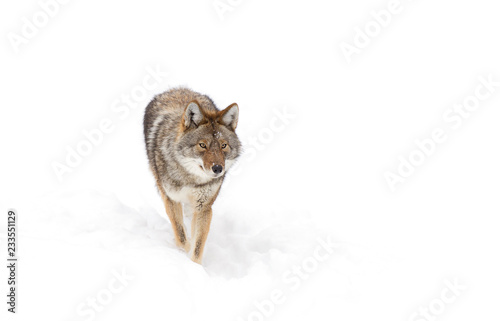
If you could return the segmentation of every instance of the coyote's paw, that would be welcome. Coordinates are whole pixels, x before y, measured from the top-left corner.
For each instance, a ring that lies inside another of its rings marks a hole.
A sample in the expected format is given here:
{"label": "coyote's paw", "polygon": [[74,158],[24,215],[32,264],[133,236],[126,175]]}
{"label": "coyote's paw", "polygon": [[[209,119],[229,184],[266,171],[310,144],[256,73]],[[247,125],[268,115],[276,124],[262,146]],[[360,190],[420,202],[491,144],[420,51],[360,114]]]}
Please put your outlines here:
{"label": "coyote's paw", "polygon": [[179,248],[183,249],[186,253],[190,253],[191,245],[189,240],[187,240],[183,243],[179,242],[176,242],[176,244]]}
{"label": "coyote's paw", "polygon": [[202,263],[202,259],[201,255],[196,256],[196,255],[193,254],[195,253],[190,253],[190,258],[192,261],[201,265]]}

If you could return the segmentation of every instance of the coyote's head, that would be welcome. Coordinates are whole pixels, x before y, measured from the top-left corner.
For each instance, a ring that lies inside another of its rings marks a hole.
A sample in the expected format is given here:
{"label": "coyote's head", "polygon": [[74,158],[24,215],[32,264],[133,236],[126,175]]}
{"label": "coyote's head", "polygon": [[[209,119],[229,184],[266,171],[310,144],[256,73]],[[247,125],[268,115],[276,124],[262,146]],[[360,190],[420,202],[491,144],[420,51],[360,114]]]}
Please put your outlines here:
{"label": "coyote's head", "polygon": [[241,144],[235,132],[238,121],[239,110],[237,104],[233,104],[221,111],[207,109],[203,109],[198,102],[194,101],[187,105],[181,120],[177,137],[177,151],[181,165],[189,172],[205,180],[216,178],[222,176],[229,168],[240,154]]}

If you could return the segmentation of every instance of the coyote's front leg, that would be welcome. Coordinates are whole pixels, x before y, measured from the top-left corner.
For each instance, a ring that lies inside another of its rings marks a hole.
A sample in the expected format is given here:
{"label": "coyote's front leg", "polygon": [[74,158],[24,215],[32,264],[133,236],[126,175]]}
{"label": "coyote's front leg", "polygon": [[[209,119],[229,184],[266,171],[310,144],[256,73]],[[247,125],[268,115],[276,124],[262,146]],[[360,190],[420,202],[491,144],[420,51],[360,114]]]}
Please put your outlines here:
{"label": "coyote's front leg", "polygon": [[183,213],[181,204],[170,199],[166,194],[161,186],[159,186],[160,193],[164,202],[165,208],[166,211],[173,228],[175,240],[177,246],[183,249],[188,253],[190,249],[190,244],[186,234],[186,230],[183,221]]}
{"label": "coyote's front leg", "polygon": [[191,249],[191,260],[197,263],[201,264],[203,252],[205,244],[208,234],[210,226],[212,216],[212,212],[211,205],[195,208],[192,221],[192,232],[191,234],[193,243]]}

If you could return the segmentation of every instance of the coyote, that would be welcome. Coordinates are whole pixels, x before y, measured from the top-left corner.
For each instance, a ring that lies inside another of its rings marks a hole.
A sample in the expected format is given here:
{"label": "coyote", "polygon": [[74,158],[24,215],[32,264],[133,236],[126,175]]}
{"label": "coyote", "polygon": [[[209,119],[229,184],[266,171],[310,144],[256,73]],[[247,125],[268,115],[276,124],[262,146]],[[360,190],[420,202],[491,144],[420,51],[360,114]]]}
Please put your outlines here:
{"label": "coyote", "polygon": [[[200,264],[212,217],[212,205],[217,197],[226,173],[240,155],[241,144],[235,132],[238,121],[239,109],[235,102],[223,110],[218,110],[210,98],[186,88],[176,88],[158,95],[147,106],[144,118],[144,136],[149,164],[174,232],[176,244],[190,254],[191,260]],[[183,209],[181,204],[192,207],[193,213],[191,235],[192,242],[188,240],[183,219]]]}

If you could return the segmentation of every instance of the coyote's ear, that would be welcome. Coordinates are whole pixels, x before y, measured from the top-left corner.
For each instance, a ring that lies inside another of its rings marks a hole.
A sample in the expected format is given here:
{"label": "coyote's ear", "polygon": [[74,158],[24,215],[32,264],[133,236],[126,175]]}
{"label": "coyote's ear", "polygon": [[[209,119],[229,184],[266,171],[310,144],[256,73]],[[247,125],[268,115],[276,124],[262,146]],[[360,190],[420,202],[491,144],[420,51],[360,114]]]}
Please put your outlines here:
{"label": "coyote's ear", "polygon": [[182,121],[186,129],[194,125],[196,128],[203,118],[203,115],[198,104],[194,101],[190,103],[189,104],[186,108],[183,115]]}
{"label": "coyote's ear", "polygon": [[232,129],[234,131],[236,128],[238,122],[239,110],[238,106],[235,102],[222,111],[221,112],[220,120],[221,124],[225,125]]}

